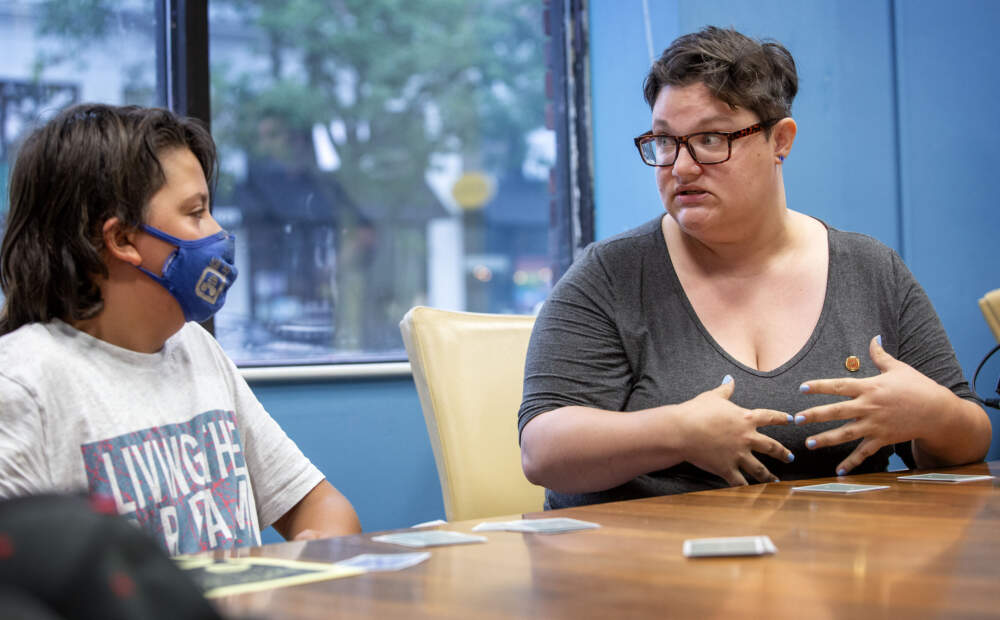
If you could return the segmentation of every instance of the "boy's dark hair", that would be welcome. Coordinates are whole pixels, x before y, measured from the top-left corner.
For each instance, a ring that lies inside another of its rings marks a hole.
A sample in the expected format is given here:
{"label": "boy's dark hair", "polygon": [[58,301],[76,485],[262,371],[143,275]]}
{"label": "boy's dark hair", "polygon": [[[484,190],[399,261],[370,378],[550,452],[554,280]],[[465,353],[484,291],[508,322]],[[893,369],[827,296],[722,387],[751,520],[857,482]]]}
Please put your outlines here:
{"label": "boy's dark hair", "polygon": [[6,297],[0,317],[0,334],[6,334],[30,322],[44,322],[57,318],[70,322],[94,317],[104,308],[96,278],[109,275],[102,256],[104,222],[115,216],[129,229],[141,226],[150,199],[167,182],[157,155],[172,148],[188,148],[198,160],[210,185],[214,181],[217,163],[215,145],[208,131],[198,121],[180,117],[165,109],[83,104],[68,108],[29,135],[20,148],[10,176],[10,207],[0,252],[0,284]]}
{"label": "boy's dark hair", "polygon": [[687,86],[701,81],[718,98],[733,108],[740,107],[754,112],[761,121],[784,118],[791,115],[791,105],[799,87],[795,63],[789,51],[778,42],[752,39],[734,30],[709,26],[698,32],[687,34],[675,39],[652,66],[644,82],[644,96],[651,109],[663,86]]}

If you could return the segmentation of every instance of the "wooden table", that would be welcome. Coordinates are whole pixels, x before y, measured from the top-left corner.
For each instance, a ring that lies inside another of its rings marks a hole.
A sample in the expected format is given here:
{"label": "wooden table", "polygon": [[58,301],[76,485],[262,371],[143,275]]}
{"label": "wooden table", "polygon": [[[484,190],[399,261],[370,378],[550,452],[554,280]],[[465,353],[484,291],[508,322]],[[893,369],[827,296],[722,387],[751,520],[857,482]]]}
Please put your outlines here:
{"label": "wooden table", "polygon": [[[217,599],[224,612],[287,619],[364,617],[377,618],[676,618],[887,618],[902,620],[927,617],[954,618],[1000,616],[1000,465],[1000,461],[938,471],[996,475],[994,480],[957,484],[897,482],[897,472],[847,477],[843,481],[891,485],[891,489],[850,495],[825,495],[791,491],[803,482],[785,482],[575,508],[525,516],[566,516],[597,522],[601,529],[554,535],[488,532],[489,543],[432,548],[432,557],[421,565],[393,573],[376,573]],[[372,533],[327,540],[273,545],[228,553],[335,562],[365,552],[403,552],[411,549],[370,541]],[[768,534],[779,549],[773,557],[687,559],[681,554],[683,539],[698,537],[737,536]],[[467,532],[480,521],[451,523],[443,528]]]}

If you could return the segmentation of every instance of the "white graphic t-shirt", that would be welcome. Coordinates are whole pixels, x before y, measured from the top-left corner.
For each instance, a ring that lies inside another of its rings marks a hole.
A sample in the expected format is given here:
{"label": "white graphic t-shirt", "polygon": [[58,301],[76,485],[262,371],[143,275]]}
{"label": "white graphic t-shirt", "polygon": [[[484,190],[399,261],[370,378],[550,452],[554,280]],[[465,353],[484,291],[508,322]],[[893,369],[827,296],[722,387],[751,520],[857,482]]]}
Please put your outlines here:
{"label": "white graphic t-shirt", "polygon": [[0,339],[0,497],[50,491],[87,493],[112,500],[117,510],[152,535],[172,554],[260,544],[260,529],[273,523],[324,478],[265,411],[214,339],[197,324],[188,323],[155,354],[142,354],[110,345],[58,321],[45,324],[30,324]]}

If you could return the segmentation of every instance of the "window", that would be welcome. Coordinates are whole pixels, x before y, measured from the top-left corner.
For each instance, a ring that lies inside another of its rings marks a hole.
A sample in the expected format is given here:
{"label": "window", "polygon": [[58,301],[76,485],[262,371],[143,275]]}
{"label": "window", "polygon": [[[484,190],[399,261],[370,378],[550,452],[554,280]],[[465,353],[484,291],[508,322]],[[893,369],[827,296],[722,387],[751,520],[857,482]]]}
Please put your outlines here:
{"label": "window", "polygon": [[538,0],[441,0],[405,3],[381,0],[274,2],[264,0],[214,1],[209,6],[212,130],[220,148],[222,172],[214,200],[217,220],[236,234],[239,277],[215,321],[215,334],[229,354],[241,365],[405,359],[397,322],[410,307],[419,304],[481,312],[530,313],[545,299],[551,278],[549,254],[549,169],[555,157],[555,134],[545,128],[545,69],[542,3]]}
{"label": "window", "polygon": [[[180,111],[209,116],[189,101],[211,91],[211,128],[219,147],[221,171],[213,202],[218,221],[237,235],[238,278],[214,324],[215,335],[241,366],[406,359],[397,324],[408,308],[420,304],[479,312],[532,313],[545,298],[551,283],[550,220],[556,136],[546,125],[546,38],[541,0],[322,1],[212,0],[205,25],[204,5],[183,0],[0,0],[0,36],[6,52],[0,60],[0,210],[6,213],[6,184],[17,141],[27,129],[68,105],[83,101],[180,106]],[[196,75],[208,49],[208,79]]]}
{"label": "window", "polygon": [[154,5],[150,2],[136,1],[69,3],[61,1],[19,0],[0,0],[0,37],[4,51],[0,58],[0,210],[5,218],[8,207],[7,182],[18,142],[27,131],[65,107],[83,101],[91,101],[120,104],[158,105],[163,99],[158,96]]}

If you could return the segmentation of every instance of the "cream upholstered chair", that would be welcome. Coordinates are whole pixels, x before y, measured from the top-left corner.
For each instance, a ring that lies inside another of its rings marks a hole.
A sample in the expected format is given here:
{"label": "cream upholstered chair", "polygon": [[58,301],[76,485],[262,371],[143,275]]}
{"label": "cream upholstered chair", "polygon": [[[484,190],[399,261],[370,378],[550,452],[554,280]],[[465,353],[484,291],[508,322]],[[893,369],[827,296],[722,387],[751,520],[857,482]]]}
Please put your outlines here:
{"label": "cream upholstered chair", "polygon": [[442,488],[446,517],[450,521],[471,519],[542,510],[545,490],[527,481],[522,471],[517,435],[517,412],[521,401],[524,365],[529,337],[534,321],[534,317],[456,312],[416,306],[405,315],[400,326],[425,419]]}
{"label": "cream upholstered chair", "polygon": [[1000,289],[996,289],[986,293],[978,302],[979,306],[988,325],[998,343],[1000,343]]}

